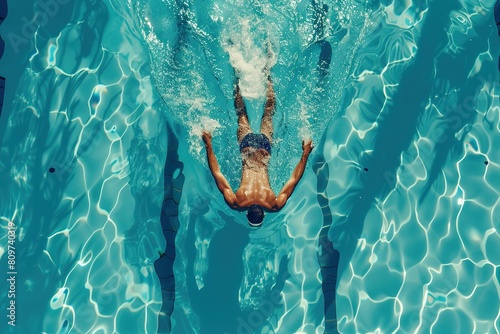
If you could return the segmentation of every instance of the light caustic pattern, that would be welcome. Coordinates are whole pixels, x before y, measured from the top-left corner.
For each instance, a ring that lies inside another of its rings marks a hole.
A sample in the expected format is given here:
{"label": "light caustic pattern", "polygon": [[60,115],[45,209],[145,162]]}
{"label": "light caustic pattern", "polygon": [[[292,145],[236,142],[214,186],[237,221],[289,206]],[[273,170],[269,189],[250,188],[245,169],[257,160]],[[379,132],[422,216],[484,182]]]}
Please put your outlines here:
{"label": "light caustic pattern", "polygon": [[162,174],[166,148],[164,117],[155,104],[158,98],[152,88],[145,54],[141,52],[140,36],[136,38],[129,12],[124,3],[96,1],[65,4],[57,7],[57,13],[49,13],[59,18],[39,28],[33,38],[35,48],[24,73],[13,105],[2,150],[1,183],[8,186],[2,195],[2,222],[14,221],[18,227],[19,243],[19,281],[18,308],[33,311],[19,316],[16,333],[78,333],[104,333],[155,332],[162,300],[158,289],[152,289],[159,284],[152,264],[164,244],[158,216],[161,206],[163,187]]}
{"label": "light caustic pattern", "polygon": [[[338,286],[337,312],[340,331],[345,333],[392,332],[499,332],[499,259],[496,250],[500,247],[499,228],[499,151],[493,146],[499,139],[498,79],[493,59],[499,48],[491,49],[495,36],[491,27],[493,1],[470,1],[446,5],[429,2],[428,6],[421,2],[389,2],[373,15],[373,24],[359,51],[359,63],[347,88],[350,98],[342,108],[346,113],[330,127],[323,151],[332,175],[336,175],[326,189],[334,217],[339,217],[330,231],[330,236],[343,256],[350,254]],[[360,232],[350,225],[361,217],[365,222]],[[346,197],[355,198],[354,202],[346,203]]]}
{"label": "light caustic pattern", "polygon": [[[356,48],[365,31],[369,9],[355,2],[339,1],[327,5],[284,1],[273,3],[222,2],[200,3],[193,1],[150,1],[149,3],[135,2],[135,9],[150,53],[156,85],[173,118],[180,122],[188,133],[186,150],[180,150],[181,159],[186,162],[184,171],[186,178],[180,205],[180,225],[176,240],[176,261],[175,265],[176,297],[172,320],[172,331],[190,333],[217,331],[207,323],[206,315],[195,312],[201,307],[195,304],[198,289],[207,291],[206,276],[211,267],[226,258],[227,254],[209,256],[210,247],[217,247],[212,240],[228,224],[247,225],[244,213],[232,212],[221,199],[206,168],[204,154],[199,137],[203,128],[214,133],[214,145],[223,172],[236,190],[240,175],[239,154],[236,139],[236,117],[233,104],[233,87],[235,75],[239,76],[242,94],[246,101],[251,125],[256,130],[262,114],[266,77],[265,67],[270,67],[278,105],[274,118],[275,138],[270,169],[271,186],[277,191],[284,185],[301,154],[301,139],[309,137],[318,143],[340,100],[340,91],[349,71]],[[251,233],[238,262],[243,261],[244,272],[239,289],[239,307],[246,316],[240,316],[232,332],[320,333],[324,331],[323,300],[317,255],[319,235],[323,221],[316,197],[314,174],[304,176],[301,186],[280,215],[269,214],[264,227]],[[318,58],[323,52],[322,46],[325,40],[338,49],[334,61],[326,60],[332,54],[324,53],[325,64],[318,64]],[[236,319],[224,319],[224,314],[215,314],[211,321],[214,326],[223,321],[231,322]],[[215,310],[224,298],[211,301],[200,299],[201,303],[211,303]],[[194,242],[196,249],[195,259],[191,260],[189,249]],[[291,277],[279,273],[281,263],[287,264],[285,270]],[[193,270],[197,286],[191,285],[189,274]],[[234,264],[227,263],[227,270],[230,276]],[[224,292],[225,286],[219,286],[221,296]],[[194,230],[194,237],[190,237],[190,230]]]}
{"label": "light caustic pattern", "polygon": [[[498,79],[491,76],[495,71],[494,29],[490,29],[494,1],[376,1],[289,2],[184,2],[176,1],[122,2],[113,0],[60,6],[60,16],[70,21],[48,23],[34,35],[35,49],[18,90],[1,153],[2,192],[1,224],[14,221],[19,228],[19,244],[25,274],[18,282],[28,291],[19,295],[19,308],[40,307],[15,329],[30,332],[155,332],[161,303],[160,286],[151,264],[165,247],[158,215],[163,197],[163,163],[167,146],[164,115],[180,123],[180,156],[186,163],[186,179],[181,198],[175,269],[176,291],[173,332],[196,333],[204,326],[190,301],[194,294],[187,284],[193,272],[197,289],[205,287],[207,270],[219,259],[208,256],[212,239],[228,224],[246,225],[244,214],[232,212],[224,205],[206,169],[199,135],[203,127],[214,132],[214,142],[223,171],[235,189],[239,175],[235,117],[232,99],[234,67],[242,77],[251,121],[258,122],[262,106],[263,68],[268,61],[266,45],[270,44],[272,71],[278,101],[274,149],[270,169],[273,190],[282,187],[300,155],[300,138],[310,136],[326,160],[316,175],[309,169],[284,210],[278,215],[269,214],[262,229],[251,232],[243,251],[244,273],[239,290],[239,308],[251,311],[238,321],[240,333],[322,333],[325,327],[317,242],[325,219],[317,195],[326,197],[333,219],[328,236],[342,253],[337,298],[338,330],[343,333],[396,332],[499,332],[498,276],[500,237],[499,186],[500,155],[493,145],[499,141]],[[334,48],[328,70],[318,64],[324,39]],[[192,244],[195,248],[195,261],[188,261]],[[318,180],[327,186],[318,194]],[[279,271],[285,262],[287,275]]]}

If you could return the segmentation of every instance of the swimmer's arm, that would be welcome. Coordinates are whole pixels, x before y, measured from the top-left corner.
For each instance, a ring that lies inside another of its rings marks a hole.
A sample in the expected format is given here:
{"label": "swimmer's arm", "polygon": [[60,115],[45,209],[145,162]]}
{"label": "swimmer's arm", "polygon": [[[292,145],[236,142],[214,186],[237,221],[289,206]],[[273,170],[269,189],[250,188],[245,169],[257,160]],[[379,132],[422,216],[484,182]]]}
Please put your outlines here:
{"label": "swimmer's arm", "polygon": [[277,211],[283,208],[289,198],[303,175],[308,158],[313,147],[311,139],[306,143],[303,141],[302,145],[303,149],[303,153],[301,158],[290,178],[276,198],[275,203],[273,209]]}
{"label": "swimmer's arm", "polygon": [[221,172],[218,162],[214,153],[211,141],[211,134],[204,131],[202,137],[205,144],[207,154],[207,158],[210,170],[216,182],[218,188],[223,195],[226,202],[233,208],[238,207],[236,196],[230,186],[228,182]]}

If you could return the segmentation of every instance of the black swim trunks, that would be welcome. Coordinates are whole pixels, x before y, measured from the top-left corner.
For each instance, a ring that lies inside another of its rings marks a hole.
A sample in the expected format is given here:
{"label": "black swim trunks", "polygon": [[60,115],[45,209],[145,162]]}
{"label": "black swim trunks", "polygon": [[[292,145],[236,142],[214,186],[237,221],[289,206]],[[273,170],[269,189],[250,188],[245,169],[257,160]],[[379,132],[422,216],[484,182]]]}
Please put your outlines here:
{"label": "black swim trunks", "polygon": [[258,149],[264,149],[269,152],[270,155],[271,153],[271,144],[267,136],[263,134],[248,133],[242,140],[240,144],[240,153],[244,148],[251,147]]}

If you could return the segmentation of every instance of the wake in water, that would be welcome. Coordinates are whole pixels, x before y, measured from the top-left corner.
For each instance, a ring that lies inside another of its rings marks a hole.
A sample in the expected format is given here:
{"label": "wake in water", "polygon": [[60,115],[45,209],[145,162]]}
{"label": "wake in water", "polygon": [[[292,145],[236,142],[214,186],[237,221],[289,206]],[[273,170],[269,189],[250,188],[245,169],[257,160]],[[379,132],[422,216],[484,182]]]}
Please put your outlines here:
{"label": "wake in water", "polygon": [[[222,36],[222,46],[229,55],[230,62],[235,71],[235,75],[239,77],[239,84],[242,96],[248,99],[264,98],[265,94],[265,83],[267,79],[267,71],[273,67],[276,63],[277,57],[277,53],[274,49],[278,46],[276,42],[272,43],[272,37],[269,31],[271,27],[264,27],[261,25],[251,27],[248,19],[239,18],[233,22],[228,22]],[[254,38],[268,35],[265,39],[260,41],[260,45],[255,43]]]}
{"label": "wake in water", "polygon": [[[186,178],[179,207],[179,227],[176,240],[176,258],[174,267],[176,299],[172,315],[174,331],[202,331],[234,332],[236,318],[254,310],[263,313],[263,318],[253,329],[261,328],[265,332],[312,332],[310,326],[322,332],[322,301],[318,299],[318,261],[303,260],[317,258],[317,244],[315,238],[322,224],[320,216],[303,227],[305,210],[300,210],[306,201],[309,215],[320,212],[314,196],[308,196],[316,191],[309,181],[279,215],[269,215],[266,225],[248,239],[246,216],[229,210],[218,194],[208,173],[200,135],[204,129],[212,133],[214,149],[218,154],[221,170],[233,188],[240,180],[239,151],[236,138],[237,121],[233,94],[235,78],[239,76],[241,92],[246,101],[250,123],[261,121],[265,96],[266,69],[270,68],[276,93],[276,112],[273,119],[274,131],[273,154],[269,167],[269,180],[273,189],[281,189],[289,177],[300,156],[302,139],[309,138],[318,146],[324,130],[335,113],[340,97],[339,89],[352,60],[357,38],[362,35],[365,18],[352,6],[333,7],[316,3],[271,3],[215,2],[209,6],[191,1],[151,1],[147,4],[136,2],[141,29],[152,59],[152,74],[158,91],[181,131],[180,157],[185,163],[184,174]],[[348,15],[340,14],[341,9],[355,16],[348,41],[343,26],[348,26]],[[314,305],[301,312],[298,308],[288,307],[305,301]],[[218,317],[221,313],[227,317],[223,329]],[[220,261],[230,253],[234,258],[231,262]],[[229,241],[234,244],[221,251],[216,251]],[[206,203],[203,210],[196,208],[198,202]],[[203,306],[214,299],[220,302]],[[302,319],[303,324],[291,319]]]}
{"label": "wake in water", "polygon": [[[319,285],[333,292],[340,332],[498,332],[498,298],[484,299],[498,295],[498,212],[499,134],[498,82],[493,56],[499,52],[493,18],[494,0],[432,1],[272,1],[221,1],[167,0],[109,1],[69,2],[60,8],[60,20],[50,20],[32,36],[35,48],[21,82],[5,136],[0,173],[4,186],[0,216],[3,226],[13,221],[18,228],[19,286],[18,310],[41,304],[40,312],[30,312],[16,327],[17,332],[155,332],[157,315],[166,294],[175,305],[173,333],[213,332],[304,333],[325,333],[332,322],[324,319],[323,298]],[[324,157],[313,173],[306,174],[299,193],[271,223],[249,236],[244,217],[228,211],[219,199],[204,163],[199,135],[204,128],[214,132],[215,145],[221,152],[225,172],[238,181],[236,122],[233,100],[234,70],[245,79],[245,96],[259,106],[269,38],[272,44],[277,100],[276,146],[270,168],[272,188],[279,188],[301,147],[297,144],[307,128]],[[341,271],[337,290],[321,276],[317,259],[319,231],[341,251],[346,270]],[[152,264],[168,240],[168,256],[176,256],[174,269],[162,276],[176,278],[163,297]],[[174,251],[172,239],[162,239],[158,215],[165,194],[165,215],[179,217],[170,230],[178,232]],[[167,162],[168,193],[163,187],[161,166],[168,149]],[[168,148],[165,147],[165,111],[176,130],[169,131]],[[377,7],[372,16],[362,3]],[[155,86],[166,104],[162,106],[154,90]],[[328,124],[337,111],[343,116]],[[170,317],[172,306],[160,318]],[[326,129],[325,141],[317,143]]]}
{"label": "wake in water", "polygon": [[[243,4],[218,3],[207,17],[201,16],[198,5],[185,3],[179,8],[177,3],[163,4],[154,2],[150,8],[138,3],[143,36],[148,45],[151,56],[153,77],[156,88],[173,116],[189,133],[189,151],[201,163],[204,159],[200,137],[203,130],[214,132],[215,143],[237,150],[236,144],[229,142],[236,130],[236,119],[232,101],[235,76],[239,77],[242,96],[249,100],[248,110],[250,120],[259,120],[262,115],[261,105],[265,97],[266,68],[273,68],[277,94],[276,132],[277,144],[284,145],[276,151],[275,159],[278,165],[301,153],[300,148],[290,144],[299,141],[304,137],[318,142],[330,116],[316,106],[320,103],[329,103],[340,98],[339,94],[325,94],[330,80],[330,70],[344,67],[348,62],[338,61],[333,68],[332,60],[331,43],[338,43],[337,36],[330,42],[328,20],[324,18],[328,12],[316,13],[318,9],[312,9],[311,20],[315,30],[298,30],[298,36],[286,27],[294,8],[283,7],[278,11],[269,4],[263,10],[266,15],[257,15],[252,8]],[[278,182],[278,175],[271,175],[272,182]],[[163,13],[159,16],[153,15],[152,10]],[[228,155],[227,160],[234,159],[236,155]],[[177,15],[175,10],[180,10],[184,15]],[[290,133],[289,128],[300,129]],[[321,53],[321,62],[316,61]],[[319,15],[324,19],[313,19]],[[297,54],[297,47],[303,50]],[[284,48],[279,44],[284,40]],[[282,176],[279,181],[284,182]]]}

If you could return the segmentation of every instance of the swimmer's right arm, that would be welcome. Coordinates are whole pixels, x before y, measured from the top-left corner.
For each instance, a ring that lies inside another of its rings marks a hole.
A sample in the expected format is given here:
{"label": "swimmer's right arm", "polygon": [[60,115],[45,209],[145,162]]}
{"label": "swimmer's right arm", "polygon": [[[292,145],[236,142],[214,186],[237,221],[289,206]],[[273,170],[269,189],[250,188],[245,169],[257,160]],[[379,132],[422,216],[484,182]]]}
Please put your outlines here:
{"label": "swimmer's right arm", "polygon": [[205,144],[207,155],[208,164],[212,174],[216,182],[218,188],[223,195],[225,200],[230,207],[234,208],[238,207],[236,196],[232,190],[228,182],[221,172],[220,167],[215,156],[213,149],[211,140],[212,138],[211,134],[207,132],[203,132],[202,137]]}
{"label": "swimmer's right arm", "polygon": [[302,143],[303,153],[301,158],[290,178],[276,198],[273,209],[277,211],[284,207],[284,206],[291,195],[302,176],[304,172],[308,158],[313,148],[312,141],[308,140],[307,142],[303,141]]}

